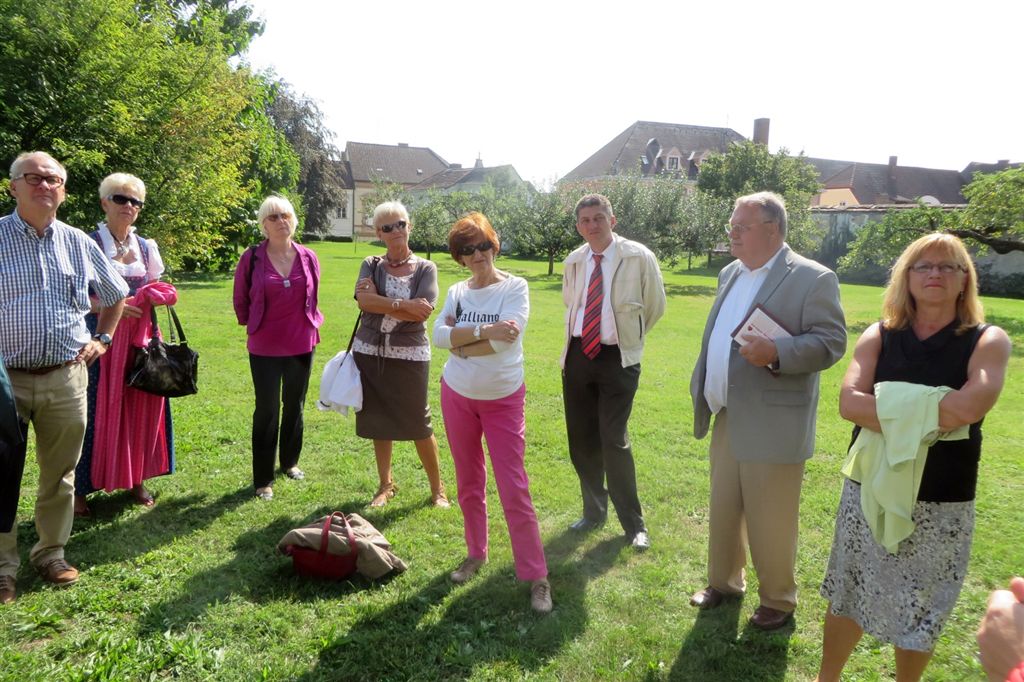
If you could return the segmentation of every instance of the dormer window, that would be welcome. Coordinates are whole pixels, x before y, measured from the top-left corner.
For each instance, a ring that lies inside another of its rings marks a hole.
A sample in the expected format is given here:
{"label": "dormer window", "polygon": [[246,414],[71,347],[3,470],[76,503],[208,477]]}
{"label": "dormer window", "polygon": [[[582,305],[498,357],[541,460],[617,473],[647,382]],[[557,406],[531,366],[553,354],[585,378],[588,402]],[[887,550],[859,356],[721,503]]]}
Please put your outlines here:
{"label": "dormer window", "polygon": [[675,171],[679,169],[679,163],[680,159],[676,156],[669,156],[668,158],[667,169],[671,171]]}

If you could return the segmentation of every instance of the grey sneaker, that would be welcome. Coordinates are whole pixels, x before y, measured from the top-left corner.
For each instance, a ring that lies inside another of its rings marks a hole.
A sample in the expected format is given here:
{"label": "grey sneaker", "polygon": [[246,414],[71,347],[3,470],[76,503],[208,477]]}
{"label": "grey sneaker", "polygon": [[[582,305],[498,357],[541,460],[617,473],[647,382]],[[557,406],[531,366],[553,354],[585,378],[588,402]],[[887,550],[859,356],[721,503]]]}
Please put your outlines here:
{"label": "grey sneaker", "polygon": [[485,562],[485,559],[467,557],[457,569],[450,574],[450,578],[454,584],[462,584],[470,580],[479,570]]}
{"label": "grey sneaker", "polygon": [[531,587],[531,606],[533,610],[539,613],[544,614],[550,613],[553,608],[550,585],[547,579],[542,579],[533,581]]}

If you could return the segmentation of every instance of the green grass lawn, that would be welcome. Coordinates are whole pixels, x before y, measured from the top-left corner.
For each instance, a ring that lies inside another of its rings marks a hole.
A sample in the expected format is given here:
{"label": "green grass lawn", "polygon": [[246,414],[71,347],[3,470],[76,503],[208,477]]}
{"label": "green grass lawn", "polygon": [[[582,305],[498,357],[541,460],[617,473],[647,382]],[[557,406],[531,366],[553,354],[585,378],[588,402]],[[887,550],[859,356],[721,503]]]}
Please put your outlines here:
{"label": "green grass lawn", "polygon": [[[532,313],[525,338],[527,385],[527,467],[549,562],[555,609],[545,618],[530,612],[527,586],[515,581],[506,529],[492,484],[490,561],[474,581],[457,588],[446,577],[465,555],[460,511],[431,508],[429,487],[410,443],[396,446],[395,475],[401,492],[382,510],[363,509],[377,486],[371,443],[355,438],[353,421],[314,409],[321,368],[347,340],[357,311],[350,292],[367,245],[316,244],[322,262],[321,305],[326,317],[306,411],[305,482],[278,479],[272,503],[252,498],[249,442],[252,402],[244,329],[234,322],[229,277],[179,282],[181,314],[190,342],[201,353],[200,394],[174,401],[178,472],[149,482],[158,503],[149,511],[132,504],[127,492],[92,497],[93,519],[76,521],[66,554],[83,572],[78,585],[60,590],[41,583],[23,561],[16,604],[0,608],[0,680],[276,679],[325,680],[543,679],[548,680],[808,680],[817,672],[825,604],[817,593],[829,552],[850,426],[837,415],[837,391],[847,360],[823,374],[816,455],[807,466],[798,564],[801,602],[794,628],[766,635],[745,624],[756,603],[756,575],[744,601],[701,615],[687,604],[691,592],[705,585],[708,491],[707,442],[694,441],[688,383],[716,283],[712,272],[665,271],[669,310],[650,336],[631,424],[640,493],[654,548],[639,556],[626,546],[615,521],[583,538],[565,530],[581,514],[578,483],[567,455],[558,364],[564,332],[559,276],[546,276],[546,263],[503,259],[498,265],[530,280]],[[974,549],[966,585],[926,675],[927,680],[982,679],[973,634],[990,591],[1024,570],[1024,485],[1019,466],[1024,440],[1013,423],[1024,413],[1021,378],[1024,361],[1024,300],[985,299],[987,317],[1011,333],[1015,347],[1004,395],[986,421]],[[406,573],[381,582],[313,583],[293,576],[289,559],[275,554],[276,543],[286,531],[334,509],[362,513],[381,529],[410,566]],[[865,638],[850,660],[848,680],[892,679],[892,649]],[[842,294],[852,341],[880,312],[881,288],[844,285]],[[23,558],[36,538],[32,520],[37,468],[28,463],[19,509],[19,540]],[[441,452],[442,471],[454,500],[454,474],[440,419],[437,384],[446,352],[438,351],[430,395]],[[438,260],[442,290],[465,274],[443,253]]]}

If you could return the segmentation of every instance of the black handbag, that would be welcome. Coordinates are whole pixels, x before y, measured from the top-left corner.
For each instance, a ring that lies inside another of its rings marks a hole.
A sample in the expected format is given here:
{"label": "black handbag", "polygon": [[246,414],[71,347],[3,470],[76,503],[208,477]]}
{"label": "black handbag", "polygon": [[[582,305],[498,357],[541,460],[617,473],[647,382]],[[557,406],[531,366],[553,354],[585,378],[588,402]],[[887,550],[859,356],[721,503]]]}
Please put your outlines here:
{"label": "black handbag", "polygon": [[134,361],[126,376],[127,385],[142,391],[165,397],[181,397],[197,393],[198,353],[189,348],[179,320],[173,306],[167,305],[167,309],[172,323],[170,331],[170,344],[160,339],[155,306],[150,309],[152,325],[152,337],[147,347],[136,348]]}

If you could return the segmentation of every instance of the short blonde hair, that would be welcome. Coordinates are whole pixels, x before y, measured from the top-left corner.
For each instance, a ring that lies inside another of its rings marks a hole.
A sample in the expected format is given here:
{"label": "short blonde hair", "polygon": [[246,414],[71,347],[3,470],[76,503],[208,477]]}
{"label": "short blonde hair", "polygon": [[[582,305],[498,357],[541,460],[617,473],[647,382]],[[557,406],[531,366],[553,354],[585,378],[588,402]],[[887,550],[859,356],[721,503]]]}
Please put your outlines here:
{"label": "short blonde hair", "polygon": [[910,269],[928,250],[935,250],[962,269],[965,274],[963,291],[957,302],[957,313],[960,324],[956,331],[960,334],[984,322],[983,306],[979,298],[977,274],[973,262],[962,241],[954,235],[943,233],[932,233],[917,239],[904,250],[892,268],[883,301],[882,322],[886,328],[896,330],[905,329],[915,321],[916,304],[909,290]]}
{"label": "short blonde hair", "polygon": [[101,181],[99,188],[99,197],[104,200],[120,189],[128,189],[138,195],[137,198],[145,202],[146,190],[145,185],[141,179],[136,176],[125,173],[114,173],[109,175]]}
{"label": "short blonde hair", "polygon": [[257,214],[257,219],[261,231],[265,237],[267,233],[263,225],[264,221],[270,214],[281,213],[287,215],[287,221],[291,229],[293,235],[297,226],[297,218],[292,204],[287,198],[279,195],[269,195],[262,203]]}
{"label": "short blonde hair", "polygon": [[372,218],[372,223],[375,229],[379,228],[384,218],[396,216],[401,220],[406,222],[407,226],[411,224],[409,214],[405,206],[400,201],[387,201],[375,207]]}

